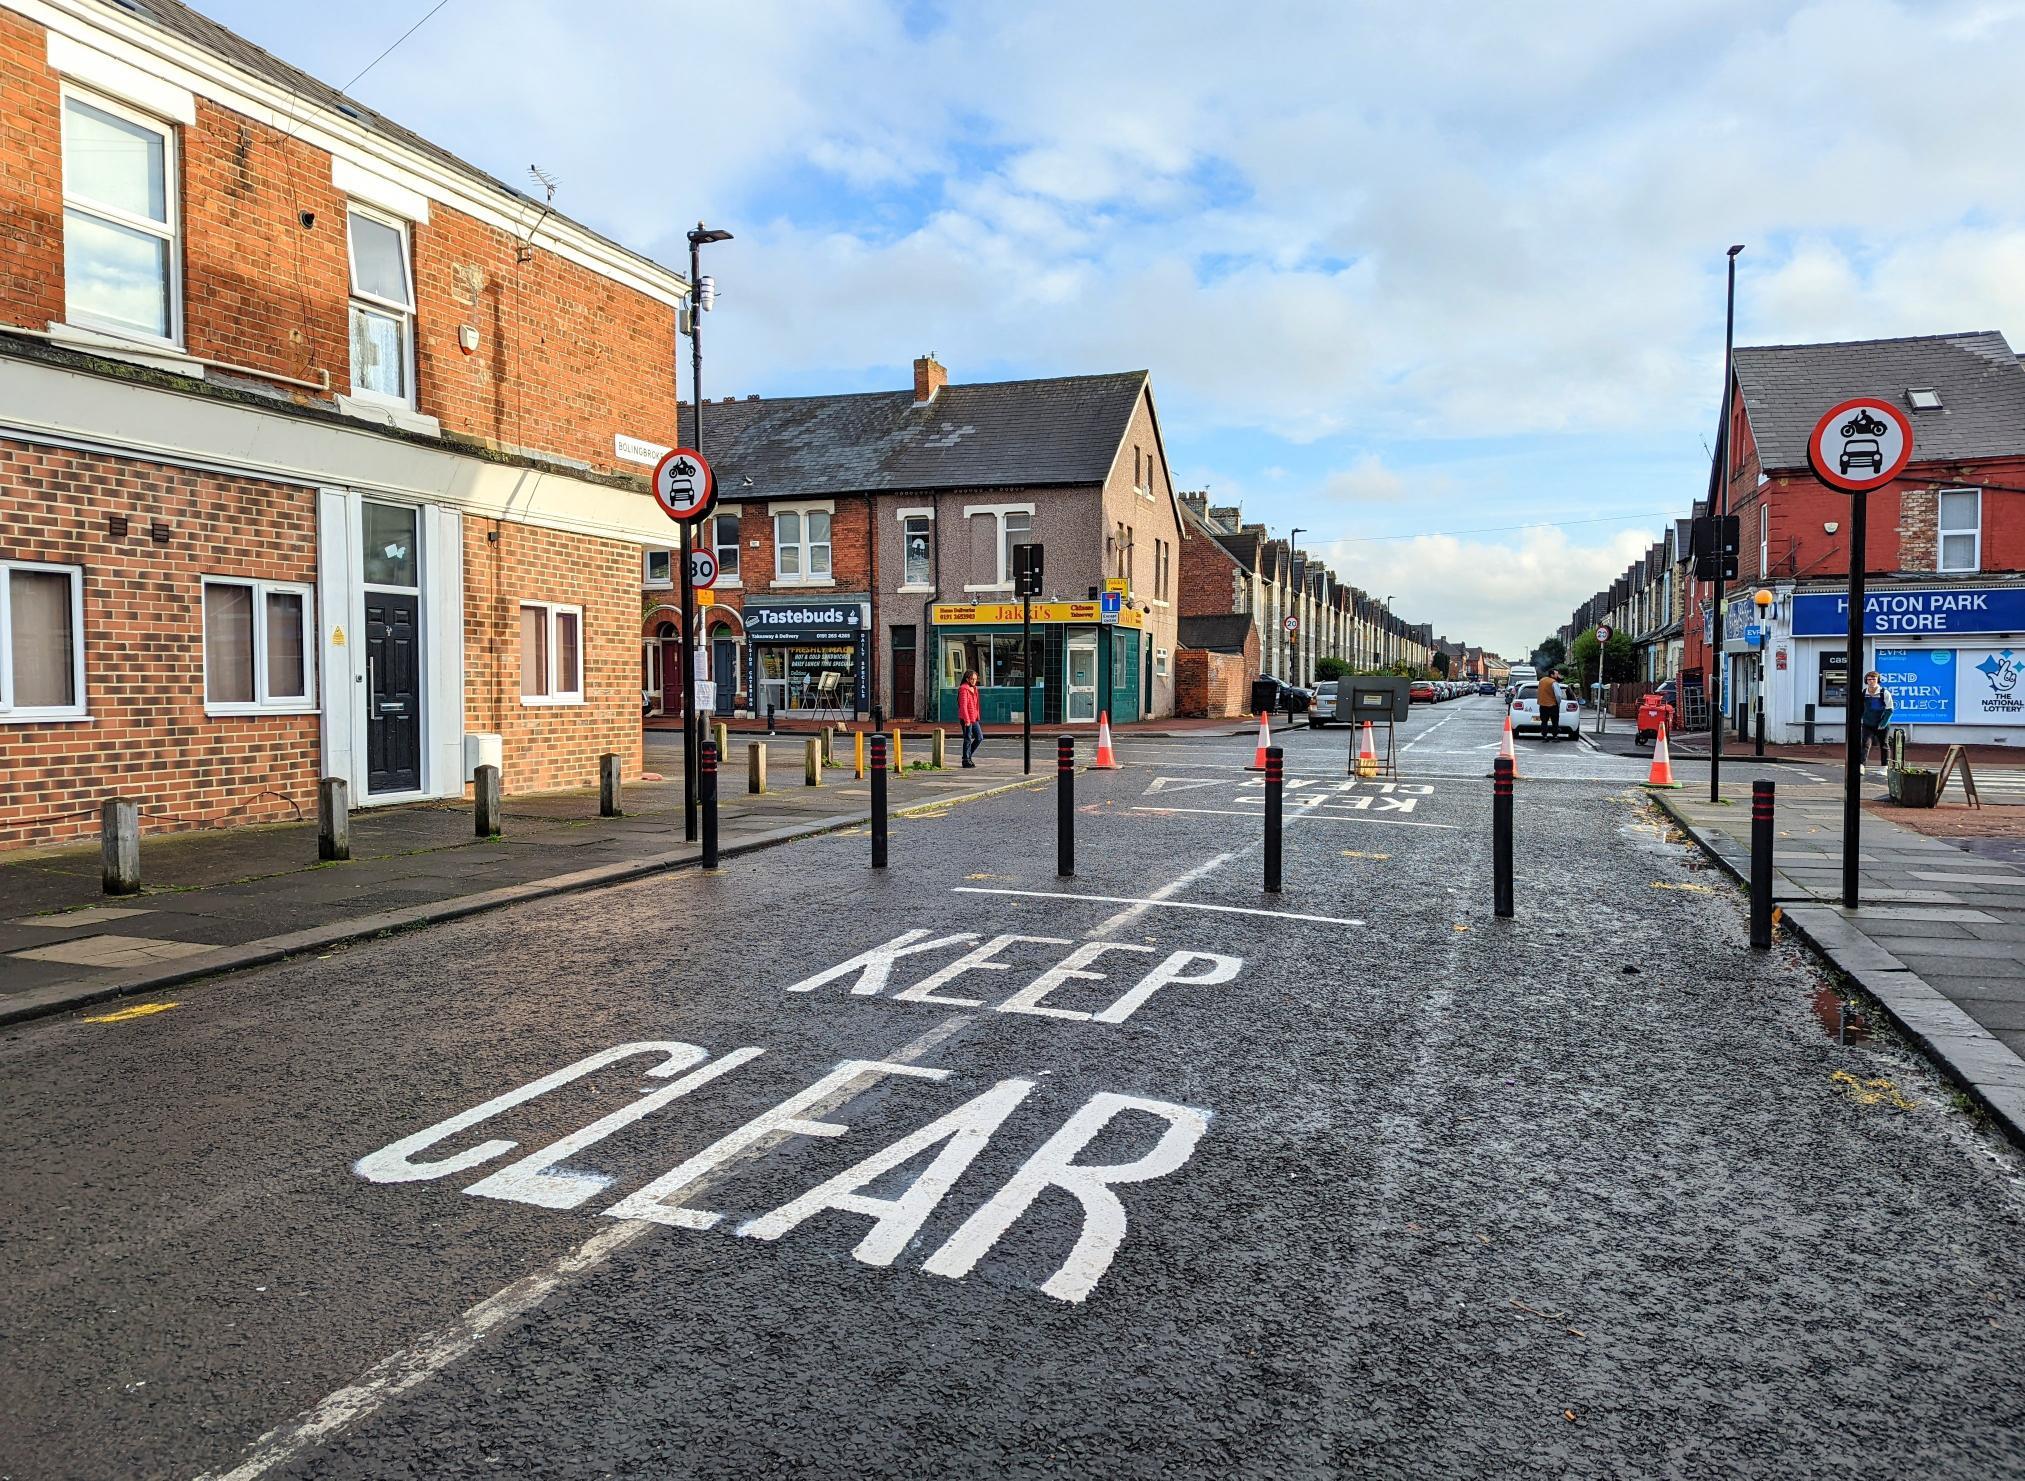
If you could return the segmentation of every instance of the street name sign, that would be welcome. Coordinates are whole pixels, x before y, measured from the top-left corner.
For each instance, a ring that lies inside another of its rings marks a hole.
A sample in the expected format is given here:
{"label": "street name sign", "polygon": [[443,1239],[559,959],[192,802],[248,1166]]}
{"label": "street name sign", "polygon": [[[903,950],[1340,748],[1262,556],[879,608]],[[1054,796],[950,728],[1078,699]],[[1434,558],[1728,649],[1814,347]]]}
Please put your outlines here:
{"label": "street name sign", "polygon": [[657,502],[669,518],[679,523],[691,522],[706,513],[714,501],[715,489],[714,477],[708,461],[694,448],[678,447],[667,453],[656,465],[652,477],[652,491]]}

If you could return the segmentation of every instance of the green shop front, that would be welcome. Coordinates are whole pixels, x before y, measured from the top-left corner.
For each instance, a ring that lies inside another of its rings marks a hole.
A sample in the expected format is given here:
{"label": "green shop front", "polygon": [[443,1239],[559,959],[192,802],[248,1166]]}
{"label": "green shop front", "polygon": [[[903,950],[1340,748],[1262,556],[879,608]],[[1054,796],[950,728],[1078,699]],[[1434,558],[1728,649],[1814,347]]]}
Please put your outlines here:
{"label": "green shop front", "polygon": [[1021,603],[937,604],[930,609],[938,688],[936,715],[944,723],[957,724],[958,691],[967,670],[979,673],[982,720],[988,724],[1019,723],[1030,707],[1035,723],[1096,723],[1100,711],[1107,711],[1115,724],[1137,719],[1141,716],[1145,659],[1144,613],[1127,607],[1109,624],[1102,622],[1099,602],[1036,602],[1031,609],[1031,651],[1023,652]]}

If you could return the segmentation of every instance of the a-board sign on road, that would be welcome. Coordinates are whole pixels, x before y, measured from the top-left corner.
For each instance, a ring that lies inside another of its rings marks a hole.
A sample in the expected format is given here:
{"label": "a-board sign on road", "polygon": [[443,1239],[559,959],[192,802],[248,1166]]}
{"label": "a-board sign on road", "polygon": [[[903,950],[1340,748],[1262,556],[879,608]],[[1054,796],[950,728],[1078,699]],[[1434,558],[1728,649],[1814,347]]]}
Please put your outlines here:
{"label": "a-board sign on road", "polygon": [[694,448],[677,447],[666,454],[656,465],[652,477],[652,489],[656,501],[669,517],[679,523],[691,522],[706,513],[714,501],[715,490],[714,477],[708,461]]}
{"label": "a-board sign on road", "polygon": [[689,557],[689,577],[691,586],[698,589],[705,589],[713,587],[719,573],[718,563],[714,554],[709,550],[697,549],[691,551]]}
{"label": "a-board sign on road", "polygon": [[1816,423],[1808,441],[1808,458],[1815,474],[1824,483],[1849,493],[1866,493],[1884,487],[1897,478],[1912,457],[1914,434],[1908,417],[1892,401],[1878,396],[1847,399],[1829,410]]}

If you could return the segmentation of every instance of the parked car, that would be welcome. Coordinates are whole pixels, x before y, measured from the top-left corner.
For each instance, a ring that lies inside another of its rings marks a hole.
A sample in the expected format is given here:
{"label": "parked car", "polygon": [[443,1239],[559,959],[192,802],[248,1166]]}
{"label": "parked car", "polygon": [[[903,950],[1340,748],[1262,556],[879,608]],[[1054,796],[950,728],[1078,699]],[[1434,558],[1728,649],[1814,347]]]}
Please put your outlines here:
{"label": "parked car", "polygon": [[1322,728],[1339,718],[1338,709],[1339,686],[1336,680],[1317,681],[1313,689],[1314,698],[1307,711],[1307,723],[1310,728]]}
{"label": "parked car", "polygon": [[1437,689],[1431,680],[1416,680],[1411,683],[1409,691],[1409,702],[1413,704],[1438,702]]}
{"label": "parked car", "polygon": [[[1510,707],[1514,732],[1541,732],[1541,724],[1537,699],[1539,685],[1533,681],[1514,686]],[[1560,683],[1561,697],[1558,732],[1574,738],[1580,734],[1581,702],[1565,683]]]}
{"label": "parked car", "polygon": [[1479,695],[1494,696],[1498,693],[1497,687],[1493,682],[1487,680],[1478,682],[1475,690]]}

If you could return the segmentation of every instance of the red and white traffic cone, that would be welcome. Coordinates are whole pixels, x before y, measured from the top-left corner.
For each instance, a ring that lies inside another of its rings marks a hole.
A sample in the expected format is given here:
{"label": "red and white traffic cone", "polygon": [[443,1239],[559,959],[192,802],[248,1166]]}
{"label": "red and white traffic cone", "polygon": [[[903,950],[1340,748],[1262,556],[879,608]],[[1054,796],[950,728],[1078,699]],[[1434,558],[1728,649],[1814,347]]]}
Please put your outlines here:
{"label": "red and white traffic cone", "polygon": [[1122,769],[1115,757],[1108,721],[1108,711],[1101,712],[1095,757],[1091,764],[1091,769]]}
{"label": "red and white traffic cone", "polygon": [[1646,787],[1672,789],[1681,786],[1674,779],[1671,767],[1666,728],[1662,723],[1658,730],[1654,754]]}
{"label": "red and white traffic cone", "polygon": [[1253,761],[1246,769],[1250,771],[1262,771],[1266,770],[1267,750],[1271,743],[1268,713],[1262,710],[1259,714],[1259,727],[1257,744]]}
{"label": "red and white traffic cone", "polygon": [[1379,773],[1379,761],[1375,747],[1375,734],[1373,724],[1370,720],[1363,721],[1359,750],[1356,761],[1356,775],[1363,777],[1373,777]]}
{"label": "red and white traffic cone", "polygon": [[1513,777],[1517,777],[1518,773],[1515,743],[1515,733],[1509,708],[1505,715],[1500,751],[1500,755],[1513,762]]}

